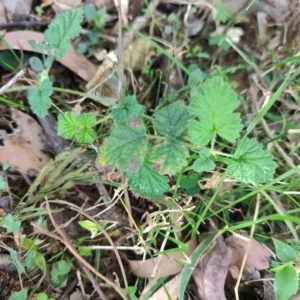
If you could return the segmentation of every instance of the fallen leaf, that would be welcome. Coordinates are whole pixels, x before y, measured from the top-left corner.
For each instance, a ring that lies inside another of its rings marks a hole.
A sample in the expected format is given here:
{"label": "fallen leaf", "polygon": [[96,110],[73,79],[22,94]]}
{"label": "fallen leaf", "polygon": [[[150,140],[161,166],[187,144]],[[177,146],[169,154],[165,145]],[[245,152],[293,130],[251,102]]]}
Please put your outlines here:
{"label": "fallen leaf", "polygon": [[59,13],[74,9],[78,7],[82,6],[82,0],[55,0],[52,6],[53,10],[57,13]]}
{"label": "fallen leaf", "polygon": [[[5,24],[7,21],[5,8],[2,1],[0,1],[0,23]],[[5,30],[1,30],[0,33],[0,35],[4,35],[5,34]]]}
{"label": "fallen leaf", "polygon": [[[28,42],[30,40],[35,40],[41,43],[44,38],[44,34],[37,32],[23,30],[25,31],[13,31],[6,33],[3,37],[4,42],[0,40],[0,50],[13,49],[19,49],[25,51],[34,51]],[[71,47],[66,55],[62,58],[57,60],[66,67],[85,80],[90,81],[93,77],[96,72],[96,67],[88,60],[82,55],[79,55],[73,47]]]}
{"label": "fallen leaf", "polygon": [[246,280],[259,279],[260,275],[259,270],[261,270],[269,268],[269,262],[271,257],[275,257],[275,255],[269,248],[253,239],[250,242],[249,236],[245,231],[240,231],[240,234],[235,233],[234,235],[225,239],[225,242],[232,251],[232,260],[230,264],[229,269],[228,275],[226,279],[226,286],[231,289],[232,289],[235,284],[236,279],[238,278],[240,269],[246,252],[247,247],[249,240],[250,244],[248,254],[242,276],[242,280]]}
{"label": "fallen leaf", "polygon": [[228,271],[228,267],[230,263],[232,256],[230,248],[227,247],[222,236],[219,236],[212,245],[206,253],[201,258],[194,271],[192,275],[197,289],[198,295],[202,300],[226,300],[224,292],[224,288],[226,276]]}
{"label": "fallen leaf", "polygon": [[19,171],[24,175],[36,175],[49,160],[50,162],[50,157],[43,151],[47,148],[46,143],[47,139],[40,125],[30,116],[16,109],[12,108],[11,111],[13,120],[17,122],[18,127],[10,134],[5,134],[5,130],[1,130],[0,135],[3,146],[0,147],[0,162],[3,163],[9,161],[11,167]]}
{"label": "fallen leaf", "polygon": [[206,181],[205,185],[200,184],[201,189],[213,189],[218,187],[220,180],[220,176],[218,172],[215,172],[211,178],[207,180],[207,183]]}
{"label": "fallen leaf", "polygon": [[6,10],[6,14],[9,21],[21,21],[26,19],[29,14],[31,10],[33,0],[13,0],[15,1],[9,0],[2,0],[2,2]]}

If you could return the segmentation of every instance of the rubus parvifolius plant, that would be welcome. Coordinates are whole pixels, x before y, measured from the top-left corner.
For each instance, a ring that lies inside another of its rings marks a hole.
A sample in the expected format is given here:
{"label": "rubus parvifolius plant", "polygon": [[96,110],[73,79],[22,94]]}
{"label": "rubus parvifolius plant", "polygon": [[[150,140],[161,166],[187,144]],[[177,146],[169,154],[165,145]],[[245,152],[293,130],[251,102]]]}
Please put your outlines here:
{"label": "rubus parvifolius plant", "polygon": [[[265,150],[255,139],[243,138],[239,139],[242,128],[240,114],[235,111],[239,104],[238,96],[231,86],[219,76],[215,76],[208,79],[200,85],[192,88],[190,94],[190,102],[187,106],[183,100],[177,101],[156,110],[152,117],[145,116],[145,107],[137,102],[136,97],[131,95],[124,97],[120,107],[112,108],[111,113],[104,120],[111,118],[113,123],[108,136],[104,140],[99,152],[99,163],[103,168],[118,169],[124,172],[127,176],[129,185],[139,193],[151,196],[161,195],[169,190],[168,175],[176,175],[192,169],[196,173],[211,171],[215,169],[218,163],[226,164],[226,174],[244,183],[261,183],[271,179],[275,171],[276,165],[269,151]],[[48,56],[43,63],[35,56],[30,61],[31,66],[38,74],[39,86],[29,91],[28,98],[33,112],[42,117],[46,114],[51,105],[52,83],[49,78],[48,72],[54,60],[64,56],[70,46],[70,39],[80,34],[83,11],[79,9],[58,14],[45,33],[45,38],[42,44],[31,42],[32,47],[43,54],[47,51]],[[58,116],[58,133],[68,139],[74,139],[79,143],[92,143],[97,137],[96,132],[92,129],[97,123],[94,115],[90,113],[84,113],[77,115],[73,112],[66,112]],[[236,144],[236,150],[231,153],[223,153],[216,150],[215,146],[218,141]],[[147,127],[144,121],[147,117]],[[211,148],[206,148],[209,143]]]}

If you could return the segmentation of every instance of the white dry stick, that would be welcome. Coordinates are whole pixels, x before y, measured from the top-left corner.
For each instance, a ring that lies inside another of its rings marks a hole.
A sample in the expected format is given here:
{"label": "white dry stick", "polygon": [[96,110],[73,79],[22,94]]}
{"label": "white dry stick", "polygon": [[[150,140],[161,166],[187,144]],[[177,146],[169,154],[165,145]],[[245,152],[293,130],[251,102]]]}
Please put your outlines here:
{"label": "white dry stick", "polygon": [[26,69],[24,68],[22,69],[3,86],[0,89],[0,95],[2,94],[8,89],[12,86],[22,77],[23,77],[26,72]]}

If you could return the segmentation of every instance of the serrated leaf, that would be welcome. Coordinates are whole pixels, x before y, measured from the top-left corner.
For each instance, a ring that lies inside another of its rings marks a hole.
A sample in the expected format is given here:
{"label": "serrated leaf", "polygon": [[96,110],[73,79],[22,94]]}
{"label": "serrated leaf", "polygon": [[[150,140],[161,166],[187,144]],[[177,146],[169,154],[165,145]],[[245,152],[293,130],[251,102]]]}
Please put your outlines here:
{"label": "serrated leaf", "polygon": [[31,67],[33,71],[37,72],[41,72],[45,69],[44,68],[43,64],[39,58],[34,56],[29,59],[30,67]]}
{"label": "serrated leaf", "polygon": [[149,144],[146,138],[146,129],[144,125],[142,120],[138,116],[133,116],[132,118],[124,122],[115,124],[112,129],[109,137],[104,139],[103,145],[100,150],[99,164],[104,165],[110,164],[115,167],[121,170],[126,171],[133,171],[138,169],[143,162],[147,152]]}
{"label": "serrated leaf", "polygon": [[150,158],[151,162],[156,165],[158,164],[160,168],[160,173],[164,173],[168,172],[174,174],[180,171],[183,167],[187,165],[187,159],[189,155],[187,147],[182,143],[178,140],[174,139],[168,139],[160,144],[154,146],[151,153]]}
{"label": "serrated leaf", "polygon": [[60,114],[58,117],[58,135],[59,135],[67,139],[73,139],[73,138],[79,129],[80,127],[76,114],[73,112],[67,112],[63,114]]}
{"label": "serrated leaf", "polygon": [[10,256],[12,260],[12,261],[20,274],[25,273],[25,269],[21,262],[19,260],[18,256],[16,252],[13,248],[10,248]]}
{"label": "serrated leaf", "polygon": [[120,107],[112,109],[111,115],[112,119],[116,122],[121,122],[134,115],[136,115],[140,116],[144,114],[145,108],[143,105],[138,104],[138,103],[135,96],[130,95],[125,98],[122,102],[122,107]]}
{"label": "serrated leaf", "polygon": [[183,101],[177,101],[155,112],[153,124],[157,132],[162,135],[170,137],[176,137],[180,135],[185,128],[186,124],[190,117],[189,112],[188,114],[187,108]]}
{"label": "serrated leaf", "polygon": [[274,289],[276,295],[276,299],[279,300],[288,300],[297,292],[298,286],[298,278],[297,273],[294,267],[290,265],[286,265],[283,269],[275,274]]}
{"label": "serrated leaf", "polygon": [[82,127],[93,127],[95,125],[96,121],[95,115],[90,113],[82,113],[78,118],[78,122],[80,123]]}
{"label": "serrated leaf", "polygon": [[221,77],[217,76],[206,80],[200,87],[194,87],[191,92],[191,102],[189,106],[189,112],[200,120],[193,119],[188,121],[188,133],[192,142],[196,145],[203,146],[208,144],[216,134],[230,142],[234,142],[239,135],[239,133],[242,128],[239,113],[232,113],[239,106],[238,96],[229,84],[223,81]]}
{"label": "serrated leaf", "polygon": [[4,219],[6,226],[7,230],[7,233],[17,233],[19,231],[21,224],[21,222],[19,221],[15,221],[12,215],[10,214],[8,214]]}
{"label": "serrated leaf", "polygon": [[277,257],[283,262],[287,262],[291,261],[296,262],[297,260],[297,254],[295,250],[289,245],[276,239],[272,238],[274,244]]}
{"label": "serrated leaf", "polygon": [[91,128],[86,127],[82,127],[75,135],[76,142],[77,141],[81,143],[91,143],[96,139],[97,135],[95,131]]}
{"label": "serrated leaf", "polygon": [[45,35],[44,43],[48,49],[54,49],[54,55],[56,59],[62,58],[67,52],[70,47],[70,39],[71,39],[79,35],[81,30],[81,26],[80,25],[83,20],[83,13],[81,9],[77,9],[75,10],[71,10],[63,13],[57,14],[55,18],[51,23],[48,28],[45,32],[44,37]]}
{"label": "serrated leaf", "polygon": [[51,96],[53,92],[52,83],[49,79],[45,79],[41,82],[41,86],[35,89],[29,90],[28,94],[28,98],[30,106],[31,106],[31,110],[40,117],[44,117],[48,114],[48,110],[51,106],[52,103],[50,97]]}
{"label": "serrated leaf", "polygon": [[210,171],[214,169],[216,165],[210,157],[210,153],[209,149],[205,148],[199,152],[199,154],[200,158],[196,159],[192,166],[193,170],[200,173],[201,172],[205,171],[206,172]]}
{"label": "serrated leaf", "polygon": [[128,174],[128,182],[131,187],[135,189],[138,193],[147,195],[151,197],[161,195],[169,190],[168,180],[166,177],[159,174],[154,170],[148,162],[144,162],[144,164],[140,167],[138,171]]}
{"label": "serrated leaf", "polygon": [[246,183],[252,182],[257,183],[263,183],[272,178],[275,171],[277,165],[272,159],[271,153],[267,150],[262,149],[262,145],[258,143],[255,139],[246,139],[242,145],[243,146],[238,145],[240,148],[236,160],[232,160],[228,166],[229,175],[230,175],[239,181]]}

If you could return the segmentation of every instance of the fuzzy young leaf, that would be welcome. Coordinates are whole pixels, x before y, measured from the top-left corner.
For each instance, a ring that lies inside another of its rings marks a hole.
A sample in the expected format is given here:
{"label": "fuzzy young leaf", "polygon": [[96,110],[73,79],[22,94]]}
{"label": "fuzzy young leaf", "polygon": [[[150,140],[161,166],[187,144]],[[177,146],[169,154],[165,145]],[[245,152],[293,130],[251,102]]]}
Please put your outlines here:
{"label": "fuzzy young leaf", "polygon": [[283,262],[287,262],[286,263],[290,261],[295,262],[297,261],[297,254],[295,250],[289,245],[274,238],[273,239],[273,244],[274,242],[277,257]]}
{"label": "fuzzy young leaf", "polygon": [[25,269],[21,262],[19,260],[18,256],[16,252],[13,248],[10,248],[10,256],[12,260],[12,261],[20,274],[25,273]]}
{"label": "fuzzy young leaf", "polygon": [[138,171],[128,174],[128,182],[131,187],[135,189],[138,193],[147,195],[151,197],[161,195],[169,190],[168,180],[166,177],[159,174],[154,170],[148,162],[144,162],[144,164],[140,167]]}
{"label": "fuzzy young leaf", "polygon": [[73,139],[75,135],[78,131],[80,127],[76,114],[73,112],[67,112],[63,114],[60,114],[58,117],[58,135],[59,135],[67,139]]}
{"label": "fuzzy young leaf", "polygon": [[4,219],[6,225],[7,231],[7,233],[17,233],[19,230],[21,226],[21,222],[19,221],[15,221],[12,215],[10,214],[8,214]]}
{"label": "fuzzy young leaf", "polygon": [[276,163],[272,159],[271,153],[267,150],[262,149],[262,145],[258,143],[255,139],[246,139],[240,148],[236,160],[232,160],[228,166],[229,175],[242,182],[247,183],[251,182],[258,183],[263,183],[272,178],[276,168]]}
{"label": "fuzzy young leaf", "polygon": [[44,41],[46,48],[50,49],[54,49],[54,55],[56,59],[62,58],[67,52],[70,47],[70,39],[71,39],[79,35],[81,30],[81,26],[80,25],[83,20],[83,13],[81,9],[77,9],[75,10],[71,10],[63,13],[57,14],[53,22],[49,26],[44,35],[45,37]]}
{"label": "fuzzy young leaf", "polygon": [[105,139],[102,146],[100,150],[100,157],[99,162],[102,166],[110,164],[119,169],[125,171],[136,171],[143,162],[147,152],[149,144],[146,138],[146,130],[145,126],[142,120],[136,115],[132,117],[132,118],[121,123],[116,123],[112,129],[109,137]]}
{"label": "fuzzy young leaf", "polygon": [[52,103],[50,97],[52,95],[53,91],[52,86],[52,82],[48,79],[44,79],[41,83],[40,87],[36,89],[29,90],[28,94],[28,98],[30,106],[31,106],[31,110],[40,117],[44,117],[48,114],[48,110],[51,106]]}
{"label": "fuzzy young leaf", "polygon": [[192,166],[194,171],[199,172],[199,173],[205,171],[207,172],[212,170],[215,168],[215,164],[211,158],[210,157],[210,153],[209,149],[205,148],[199,152],[199,154],[200,158],[196,159]]}
{"label": "fuzzy young leaf", "polygon": [[76,133],[75,137],[76,141],[82,143],[87,143],[85,144],[91,143],[95,140],[97,136],[96,132],[92,129],[87,127],[83,127],[81,130]]}
{"label": "fuzzy young leaf", "polygon": [[155,112],[154,116],[154,120],[153,124],[157,132],[162,135],[170,137],[176,137],[180,135],[185,128],[186,124],[190,117],[186,106],[183,101],[177,101]]}
{"label": "fuzzy young leaf", "polygon": [[138,104],[138,103],[135,96],[129,96],[125,97],[125,98],[122,102],[122,107],[120,107],[112,109],[111,115],[112,119],[116,122],[121,122],[134,115],[136,115],[140,116],[144,114],[145,108],[143,105]]}
{"label": "fuzzy young leaf", "polygon": [[187,159],[189,154],[186,146],[178,140],[174,139],[168,139],[161,143],[162,144],[155,145],[152,151],[150,160],[154,164],[160,166],[160,173],[164,173],[168,172],[174,174],[180,171],[183,167],[187,165]]}
{"label": "fuzzy young leaf", "polygon": [[196,145],[203,146],[208,144],[216,134],[230,142],[234,142],[239,135],[239,133],[242,127],[239,113],[232,113],[238,107],[239,103],[237,95],[228,83],[224,82],[221,77],[216,76],[207,80],[199,87],[194,87],[191,92],[191,102],[189,106],[189,112],[200,120],[193,119],[188,121],[188,133],[192,142]]}
{"label": "fuzzy young leaf", "polygon": [[37,57],[34,56],[29,59],[30,67],[36,72],[42,72],[44,69],[43,62],[42,64],[41,60]]}

